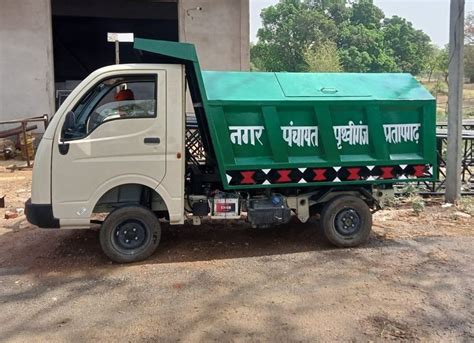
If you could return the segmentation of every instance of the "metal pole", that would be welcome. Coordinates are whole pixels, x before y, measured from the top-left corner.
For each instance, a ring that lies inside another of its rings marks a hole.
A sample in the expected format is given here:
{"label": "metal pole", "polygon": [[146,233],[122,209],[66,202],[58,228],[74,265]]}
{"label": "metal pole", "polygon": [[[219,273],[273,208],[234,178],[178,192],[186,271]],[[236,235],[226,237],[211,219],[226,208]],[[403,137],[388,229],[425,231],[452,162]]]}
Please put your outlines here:
{"label": "metal pole", "polygon": [[116,64],[120,64],[120,57],[119,46],[119,42],[117,39],[115,42],[115,62]]}
{"label": "metal pole", "polygon": [[28,146],[28,142],[26,132],[27,132],[26,127],[26,123],[27,122],[23,121],[21,122],[23,137],[24,150],[23,151],[25,155],[25,157],[27,161],[27,166],[28,168],[31,167],[30,157],[29,155]]}
{"label": "metal pole", "polygon": [[462,140],[462,103],[463,99],[464,55],[464,16],[465,0],[451,0],[450,9],[450,30],[449,53],[449,68],[448,119],[448,129],[446,181],[446,189],[445,200],[449,203],[455,203],[460,199],[461,193],[461,166],[462,156],[461,152]]}
{"label": "metal pole", "polygon": [[43,114],[43,118],[44,130],[45,132],[47,128],[49,123],[49,119],[47,114]]}

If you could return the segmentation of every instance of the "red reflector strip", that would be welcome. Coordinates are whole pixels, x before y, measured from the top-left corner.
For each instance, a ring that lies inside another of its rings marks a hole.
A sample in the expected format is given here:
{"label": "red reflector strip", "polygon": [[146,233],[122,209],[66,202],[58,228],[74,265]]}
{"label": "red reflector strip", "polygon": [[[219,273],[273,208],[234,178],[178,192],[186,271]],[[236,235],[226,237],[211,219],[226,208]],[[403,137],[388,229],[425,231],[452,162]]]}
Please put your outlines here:
{"label": "red reflector strip", "polygon": [[422,177],[425,176],[425,166],[423,165],[417,165],[419,166],[414,166],[414,176],[418,177]]}
{"label": "red reflector strip", "polygon": [[349,171],[349,177],[348,175],[347,180],[359,180],[360,178],[359,171],[360,173],[360,168],[347,168],[348,173]]}
{"label": "red reflector strip", "polygon": [[381,178],[385,179],[389,179],[393,178],[393,167],[381,167],[382,173]]}
{"label": "red reflector strip", "polygon": [[279,178],[275,181],[279,183],[287,182],[291,182],[291,179],[289,175],[291,172],[291,170],[278,170]]}
{"label": "red reflector strip", "polygon": [[241,182],[241,184],[254,184],[256,183],[253,177],[255,173],[254,171],[244,171],[240,172],[243,178]]}
{"label": "red reflector strip", "polygon": [[313,179],[313,181],[322,181],[326,180],[326,175],[325,177],[326,169],[313,169],[313,171],[315,175]]}

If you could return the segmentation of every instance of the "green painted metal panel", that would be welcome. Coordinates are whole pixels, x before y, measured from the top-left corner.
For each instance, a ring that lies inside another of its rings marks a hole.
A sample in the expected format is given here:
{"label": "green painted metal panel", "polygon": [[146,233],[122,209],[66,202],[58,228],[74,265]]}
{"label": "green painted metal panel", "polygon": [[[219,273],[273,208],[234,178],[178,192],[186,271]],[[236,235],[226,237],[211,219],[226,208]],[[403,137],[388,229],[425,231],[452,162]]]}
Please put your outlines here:
{"label": "green painted metal panel", "polygon": [[[234,159],[219,167],[226,188],[233,189],[268,187],[298,187],[337,184],[387,183],[413,181],[434,180],[436,164],[435,135],[435,109],[433,100],[370,101],[366,100],[334,101],[275,102],[258,104],[237,102],[221,106],[223,111],[218,118],[209,115],[209,122],[220,121],[215,133],[219,142],[229,140],[230,147],[215,146],[216,152],[224,157],[233,155]],[[329,168],[336,176],[327,180],[316,180],[316,169]],[[358,169],[356,177],[351,179],[350,172]],[[384,176],[384,170],[390,170],[388,177]]]}
{"label": "green painted metal panel", "polygon": [[365,81],[366,75],[362,74],[345,74],[323,73],[316,74],[310,73],[275,73],[276,77],[285,97],[370,97],[371,94]]}
{"label": "green painted metal panel", "polygon": [[[275,162],[288,162],[288,153],[285,142],[281,135],[273,135],[269,136],[269,140],[271,149],[271,154]],[[281,126],[278,114],[275,107],[271,106],[262,106],[262,110],[264,121],[265,127],[277,132]]]}
{"label": "green painted metal panel", "polygon": [[219,163],[224,163],[226,165],[231,165],[235,163],[235,159],[234,150],[228,137],[230,137],[229,128],[228,122],[226,122],[224,112],[221,107],[213,107],[207,112],[212,118],[216,119],[210,122],[209,121],[210,129],[217,133],[218,128],[222,130],[221,135],[214,135],[213,141],[215,146],[219,148],[220,152],[227,152],[224,154],[221,153],[219,157],[221,162]]}
{"label": "green painted metal panel", "polygon": [[[369,127],[372,128],[369,132],[369,140],[373,142],[384,142],[384,131],[382,123],[382,119],[380,114],[380,110],[379,106],[369,105],[366,110],[367,115],[367,119]],[[382,160],[387,160],[389,157],[388,147],[387,144],[374,144],[374,153],[376,158]]]}
{"label": "green painted metal panel", "polygon": [[313,107],[314,112],[315,112],[318,124],[318,131],[320,132],[321,142],[321,146],[323,153],[321,156],[324,160],[335,163],[338,163],[340,160],[340,152],[337,148],[336,144],[336,139],[333,134],[333,125],[332,118],[330,114],[328,106],[319,104]]}
{"label": "green painted metal panel", "polygon": [[148,51],[154,53],[160,54],[161,55],[194,62],[199,63],[198,57],[194,45],[189,43],[181,43],[169,41],[152,40],[150,39],[135,38],[134,43],[134,48],[138,50]]}
{"label": "green painted metal panel", "polygon": [[203,77],[209,101],[286,101],[317,100],[352,100],[356,99],[367,100],[433,100],[432,95],[415,80],[410,74],[397,73],[282,73],[248,72],[231,72],[203,71]]}
{"label": "green painted metal panel", "polygon": [[409,74],[275,73],[229,72],[201,72],[194,47],[188,43],[180,49],[180,43],[160,42],[141,40],[134,47],[180,59],[193,66],[191,71],[203,98],[202,104],[206,115],[206,126],[209,131],[224,188],[229,189],[239,189],[273,187],[298,187],[342,184],[389,183],[411,181],[430,181],[435,179],[437,165],[436,152],[435,119],[436,103],[430,93]]}

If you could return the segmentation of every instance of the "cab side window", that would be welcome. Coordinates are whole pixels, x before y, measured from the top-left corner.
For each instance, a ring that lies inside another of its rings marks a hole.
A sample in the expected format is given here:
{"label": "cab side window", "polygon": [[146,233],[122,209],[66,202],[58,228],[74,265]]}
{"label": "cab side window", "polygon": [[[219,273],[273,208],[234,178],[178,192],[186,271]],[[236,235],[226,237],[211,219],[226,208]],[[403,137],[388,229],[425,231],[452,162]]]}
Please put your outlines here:
{"label": "cab side window", "polygon": [[142,75],[138,76],[127,76],[110,78],[103,81],[91,89],[81,100],[76,106],[73,111],[74,124],[70,127],[63,129],[63,139],[70,140],[83,138],[107,121],[140,118],[154,118],[157,114],[157,103],[156,99],[157,93],[157,79],[156,75]]}

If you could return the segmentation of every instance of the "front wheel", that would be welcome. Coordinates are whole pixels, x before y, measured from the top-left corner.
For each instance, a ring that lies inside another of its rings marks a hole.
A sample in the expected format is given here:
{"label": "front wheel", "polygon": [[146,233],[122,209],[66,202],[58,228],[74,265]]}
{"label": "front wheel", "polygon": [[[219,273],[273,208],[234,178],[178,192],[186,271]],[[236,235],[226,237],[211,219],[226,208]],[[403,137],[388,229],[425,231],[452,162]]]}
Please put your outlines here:
{"label": "front wheel", "polygon": [[100,230],[100,243],[105,254],[114,262],[123,263],[135,262],[143,260],[147,258],[154,253],[159,243],[161,235],[160,223],[154,213],[147,208],[140,206],[126,206],[117,209],[110,213],[105,220]]}
{"label": "front wheel", "polygon": [[321,223],[324,229],[325,235],[331,243],[339,247],[354,247],[366,242],[370,234],[372,226],[372,215],[368,206],[364,201],[357,197],[348,195],[341,195],[330,200],[324,207],[321,213]]}

